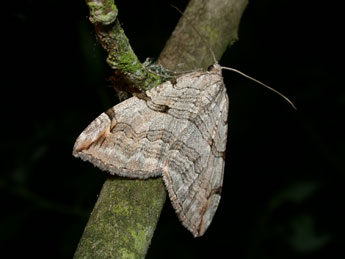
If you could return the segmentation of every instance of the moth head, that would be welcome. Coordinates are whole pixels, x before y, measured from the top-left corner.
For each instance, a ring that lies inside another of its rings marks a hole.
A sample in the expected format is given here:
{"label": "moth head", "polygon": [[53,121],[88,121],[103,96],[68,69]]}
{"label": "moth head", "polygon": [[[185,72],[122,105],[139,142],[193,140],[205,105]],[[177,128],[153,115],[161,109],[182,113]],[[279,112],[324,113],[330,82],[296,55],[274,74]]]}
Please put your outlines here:
{"label": "moth head", "polygon": [[214,64],[209,66],[207,70],[210,72],[214,72],[221,73],[222,67],[217,63]]}

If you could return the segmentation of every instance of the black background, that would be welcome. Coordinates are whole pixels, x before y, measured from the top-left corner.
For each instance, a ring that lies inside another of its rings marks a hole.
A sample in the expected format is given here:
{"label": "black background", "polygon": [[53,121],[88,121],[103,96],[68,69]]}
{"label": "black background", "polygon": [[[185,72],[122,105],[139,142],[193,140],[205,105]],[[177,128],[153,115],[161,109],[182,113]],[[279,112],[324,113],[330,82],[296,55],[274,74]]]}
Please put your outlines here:
{"label": "black background", "polygon": [[[147,258],[211,258],[286,258],[331,258],[344,256],[344,240],[345,127],[345,93],[343,81],[342,32],[340,10],[332,1],[292,1],[256,0],[249,3],[241,22],[239,33],[240,40],[225,53],[219,64],[236,68],[272,86],[292,99],[298,108],[297,113],[278,96],[256,84],[230,72],[223,72],[230,99],[229,133],[225,176],[222,199],[214,220],[204,237],[195,239],[179,222],[169,202],[164,206]],[[88,10],[84,1],[23,0],[12,2],[3,16],[2,33],[2,117],[0,196],[1,211],[0,220],[0,244],[2,254],[10,253],[10,259],[22,256],[38,258],[71,258],[107,174],[70,156],[76,138],[89,122],[105,110],[119,101],[105,79],[112,73],[105,63],[105,53],[97,42],[93,27],[88,20]],[[119,18],[134,50],[142,61],[147,57],[158,56],[180,16],[169,4],[173,4],[183,9],[188,1],[130,1],[118,0]]]}

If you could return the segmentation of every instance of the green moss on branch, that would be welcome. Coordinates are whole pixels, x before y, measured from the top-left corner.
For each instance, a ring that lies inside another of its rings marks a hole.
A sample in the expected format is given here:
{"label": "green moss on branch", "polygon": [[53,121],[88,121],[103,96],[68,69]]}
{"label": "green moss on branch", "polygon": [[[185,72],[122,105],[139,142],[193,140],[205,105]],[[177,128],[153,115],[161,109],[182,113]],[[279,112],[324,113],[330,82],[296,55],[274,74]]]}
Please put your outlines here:
{"label": "green moss on branch", "polygon": [[108,25],[114,22],[117,17],[118,12],[117,8],[112,0],[105,0],[101,1],[93,0],[86,0],[87,4],[90,10],[90,21],[93,23],[99,23],[103,25]]}
{"label": "green moss on branch", "polygon": [[112,0],[86,0],[90,10],[90,20],[95,26],[96,33],[101,44],[108,54],[107,61],[111,68],[118,70],[121,73],[128,84],[142,91],[145,91],[163,82],[160,77],[160,76],[147,69],[139,60],[132,49],[126,36],[117,18],[118,11],[116,6]]}
{"label": "green moss on branch", "polygon": [[165,188],[162,179],[135,180],[116,177],[109,177],[103,187],[100,195],[86,227],[75,254],[73,258],[143,258],[147,251],[153,234],[162,208],[165,200]]}

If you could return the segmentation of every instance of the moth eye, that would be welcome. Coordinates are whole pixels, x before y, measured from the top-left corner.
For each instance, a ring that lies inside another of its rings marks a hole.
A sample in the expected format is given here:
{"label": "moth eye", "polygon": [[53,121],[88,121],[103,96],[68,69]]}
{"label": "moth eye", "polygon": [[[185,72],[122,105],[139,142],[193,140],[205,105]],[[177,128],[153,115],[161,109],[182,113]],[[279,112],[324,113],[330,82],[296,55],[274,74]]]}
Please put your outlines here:
{"label": "moth eye", "polygon": [[214,65],[210,65],[207,70],[210,71],[212,71],[214,69]]}

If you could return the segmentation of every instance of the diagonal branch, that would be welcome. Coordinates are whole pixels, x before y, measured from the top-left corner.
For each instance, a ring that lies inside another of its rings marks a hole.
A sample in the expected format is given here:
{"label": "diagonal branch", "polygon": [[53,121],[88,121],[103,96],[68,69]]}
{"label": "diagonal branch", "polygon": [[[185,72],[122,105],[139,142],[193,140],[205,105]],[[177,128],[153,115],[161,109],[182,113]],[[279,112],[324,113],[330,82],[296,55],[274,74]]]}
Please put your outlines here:
{"label": "diagonal branch", "polygon": [[[170,70],[179,71],[189,71],[197,68],[201,68],[205,69],[214,63],[213,58],[209,50],[209,48],[213,51],[218,61],[226,49],[238,40],[238,29],[241,17],[249,0],[214,0],[210,1],[202,0],[191,0],[188,5],[184,13],[173,32],[160,55],[158,62]],[[204,37],[202,39],[195,30]],[[189,26],[191,22],[193,26]]]}
{"label": "diagonal branch", "polygon": [[[85,229],[75,254],[75,258],[144,258],[148,248],[162,208],[166,198],[166,194],[163,182],[161,178],[145,180],[135,180],[116,177],[109,177],[105,183]],[[248,0],[191,0],[186,9],[185,14],[209,44],[210,48],[214,51],[218,59],[222,54],[231,43],[237,40],[237,32],[240,19]],[[129,77],[128,81],[137,84],[137,72],[139,76],[139,83],[144,77],[145,69],[139,67],[138,61],[128,43],[128,39],[119,40],[120,34],[124,34],[116,18],[117,10],[112,0],[87,0],[91,15],[90,20],[94,23],[103,46],[109,54],[107,61],[113,68],[120,69],[123,74]],[[184,71],[202,67],[204,68],[213,63],[211,54],[200,38],[187,23],[184,16],[182,17],[160,56],[159,63],[170,69]],[[131,80],[132,64],[137,65],[139,71],[134,70],[135,78]],[[149,73],[148,85],[159,80],[153,79]]]}

